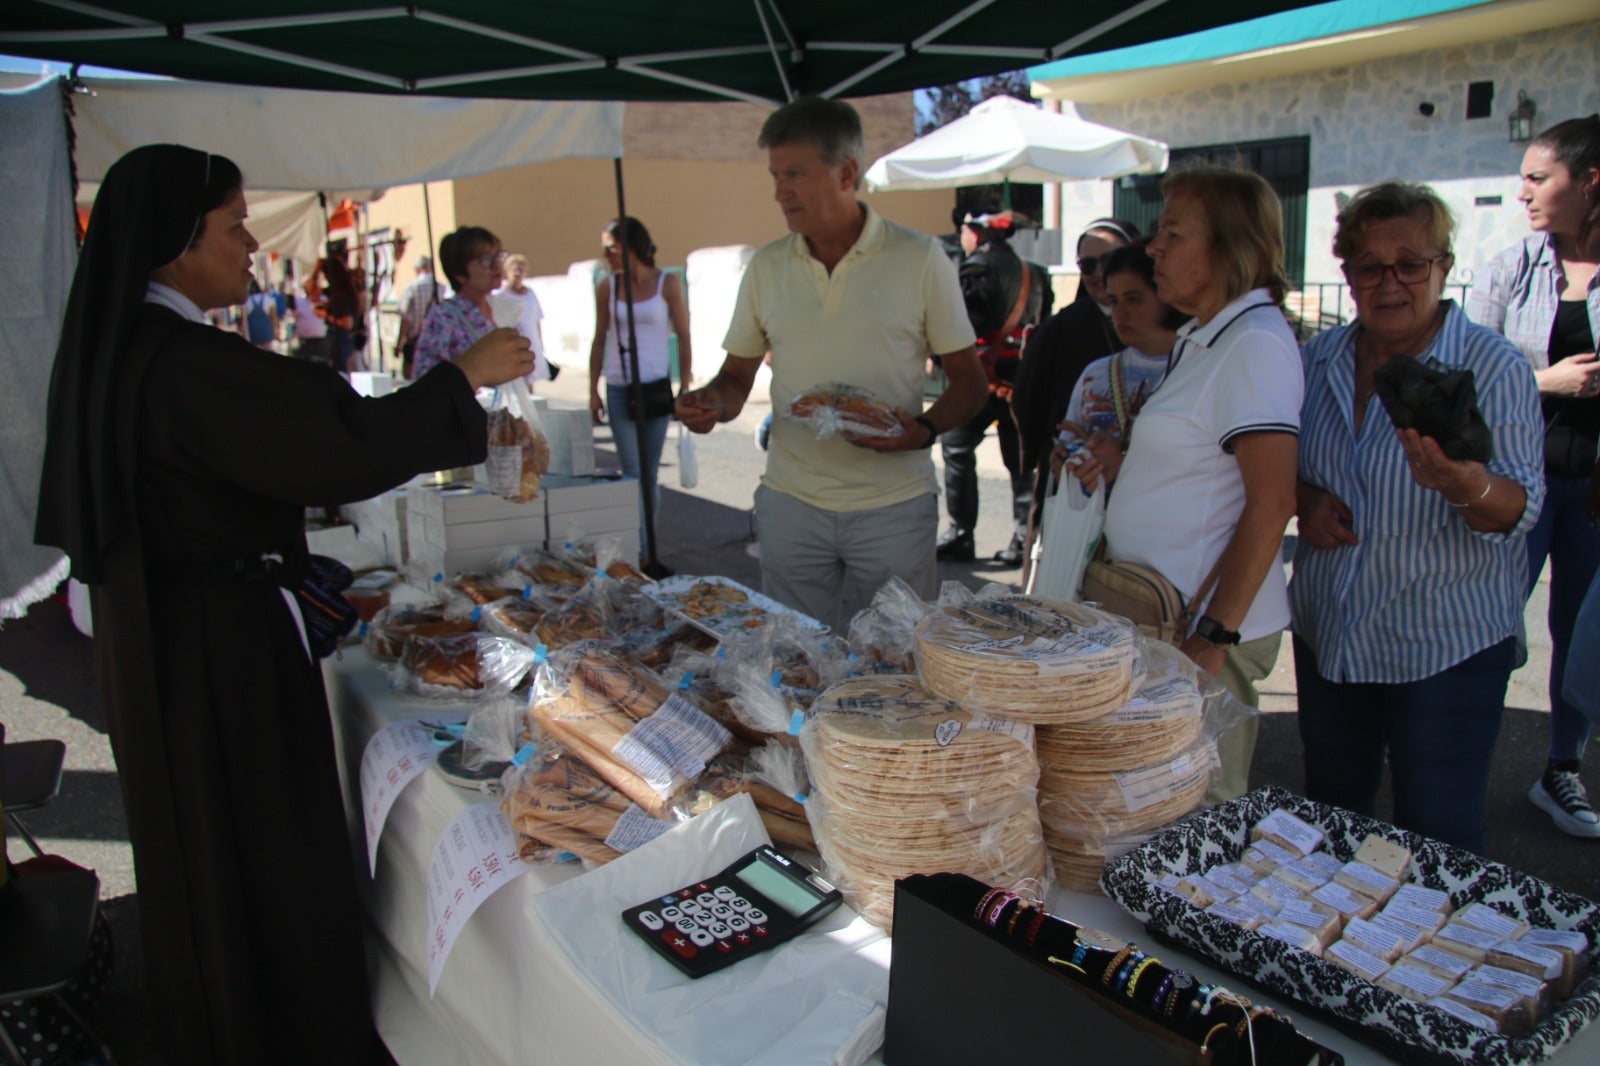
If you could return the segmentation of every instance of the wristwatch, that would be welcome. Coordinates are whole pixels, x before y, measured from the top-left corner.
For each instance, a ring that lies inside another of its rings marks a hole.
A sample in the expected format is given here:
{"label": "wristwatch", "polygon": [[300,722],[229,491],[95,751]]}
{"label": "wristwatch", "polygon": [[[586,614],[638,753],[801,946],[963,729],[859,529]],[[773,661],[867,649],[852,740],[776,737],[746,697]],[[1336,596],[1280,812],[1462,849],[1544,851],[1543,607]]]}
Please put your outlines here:
{"label": "wristwatch", "polygon": [[924,448],[931,448],[933,444],[937,439],[939,435],[939,431],[931,420],[924,415],[916,415],[914,421],[918,424],[926,428],[929,433],[928,443],[922,446]]}
{"label": "wristwatch", "polygon": [[1194,634],[1209,643],[1221,647],[1237,646],[1240,642],[1241,638],[1239,631],[1228,629],[1215,619],[1209,616],[1202,616],[1195,627]]}

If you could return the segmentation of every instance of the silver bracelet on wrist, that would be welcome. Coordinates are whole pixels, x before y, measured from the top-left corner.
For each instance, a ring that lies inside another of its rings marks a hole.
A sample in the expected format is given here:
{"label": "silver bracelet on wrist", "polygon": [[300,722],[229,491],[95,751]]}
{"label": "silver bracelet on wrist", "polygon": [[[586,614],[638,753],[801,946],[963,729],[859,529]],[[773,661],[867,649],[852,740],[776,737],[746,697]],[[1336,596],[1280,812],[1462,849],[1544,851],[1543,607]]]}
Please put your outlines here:
{"label": "silver bracelet on wrist", "polygon": [[1489,475],[1486,470],[1486,483],[1485,488],[1479,496],[1471,500],[1464,503],[1456,503],[1450,500],[1446,496],[1446,501],[1449,506],[1456,509],[1466,509],[1483,500],[1487,497],[1492,488],[1492,475]]}

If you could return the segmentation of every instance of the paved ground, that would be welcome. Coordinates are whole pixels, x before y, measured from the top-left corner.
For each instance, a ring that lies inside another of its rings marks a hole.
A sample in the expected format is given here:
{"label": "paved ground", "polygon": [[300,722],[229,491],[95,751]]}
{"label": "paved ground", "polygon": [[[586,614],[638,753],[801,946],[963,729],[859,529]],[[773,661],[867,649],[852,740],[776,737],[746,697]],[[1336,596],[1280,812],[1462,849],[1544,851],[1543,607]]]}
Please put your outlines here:
{"label": "paved ground", "polygon": [[[118,965],[110,1001],[98,1020],[103,1033],[125,1064],[151,1063],[148,1033],[142,1018],[143,995],[136,921],[137,900],[115,774],[92,676],[89,641],[73,628],[63,605],[52,600],[0,631],[0,716],[11,740],[57,737],[68,742],[68,767],[60,797],[53,805],[25,818],[46,849],[98,870],[103,882],[104,907],[114,926]],[[1543,621],[1546,592],[1542,584],[1528,607],[1531,661],[1513,677],[1489,798],[1489,849],[1492,857],[1583,895],[1600,897],[1600,842],[1582,842],[1562,835],[1525,800],[1528,787],[1542,768],[1548,736],[1545,678],[1549,656]],[[664,489],[659,527],[662,558],[678,572],[722,574],[753,585],[759,584],[759,562],[751,553],[750,500],[764,459],[753,442],[753,431],[767,411],[766,403],[753,401],[739,421],[696,440],[701,478],[695,491],[678,489],[675,453],[669,442],[662,478]],[[1275,713],[1264,718],[1251,783],[1302,788],[1300,744],[1293,713]],[[1006,483],[995,446],[989,440],[980,454],[982,488],[978,548],[985,555],[1003,546],[1009,531]],[[1015,582],[1018,572],[991,562],[941,565],[942,577],[976,586],[988,581]],[[1263,687],[1265,708],[1277,712],[1294,711],[1294,676],[1286,653]],[[583,375],[572,369],[550,390],[554,402],[585,403]],[[1587,776],[1591,794],[1600,795],[1600,775],[1592,763]],[[9,843],[14,859],[26,854],[21,840]]]}

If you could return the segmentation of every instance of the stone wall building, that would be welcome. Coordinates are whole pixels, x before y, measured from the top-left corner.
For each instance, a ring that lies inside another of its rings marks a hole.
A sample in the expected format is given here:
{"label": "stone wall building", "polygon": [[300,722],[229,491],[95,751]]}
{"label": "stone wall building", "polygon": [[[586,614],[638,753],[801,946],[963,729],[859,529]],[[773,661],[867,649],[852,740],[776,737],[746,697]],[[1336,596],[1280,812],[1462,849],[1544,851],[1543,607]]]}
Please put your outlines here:
{"label": "stone wall building", "polygon": [[[1493,254],[1527,235],[1526,217],[1517,199],[1518,170],[1526,145],[1510,141],[1508,119],[1522,95],[1533,102],[1535,133],[1559,121],[1600,111],[1600,23],[1592,6],[1574,2],[1526,1],[1475,5],[1456,13],[1185,64],[1119,71],[1106,69],[1069,76],[1074,60],[1034,69],[1036,95],[1072,100],[1084,118],[1168,142],[1176,165],[1200,153],[1222,158],[1235,154],[1278,168],[1280,181],[1300,169],[1300,203],[1285,198],[1292,275],[1310,285],[1342,281],[1331,247],[1336,211],[1345,198],[1364,185],[1391,178],[1427,182],[1449,203],[1457,218],[1455,284],[1466,285]],[[1085,222],[1101,215],[1134,210],[1142,195],[1149,218],[1160,208],[1155,179],[1063,184],[1059,223],[1069,242]],[[1411,3],[1388,4],[1398,18]]]}

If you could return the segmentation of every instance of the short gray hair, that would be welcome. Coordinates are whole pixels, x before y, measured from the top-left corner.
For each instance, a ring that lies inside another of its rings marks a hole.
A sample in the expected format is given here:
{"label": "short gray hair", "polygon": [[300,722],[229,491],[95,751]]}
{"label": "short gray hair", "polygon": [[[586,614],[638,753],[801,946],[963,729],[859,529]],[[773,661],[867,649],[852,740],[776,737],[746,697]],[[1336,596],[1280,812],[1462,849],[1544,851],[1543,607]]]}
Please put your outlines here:
{"label": "short gray hair", "polygon": [[1417,222],[1440,255],[1453,255],[1452,237],[1456,222],[1449,208],[1436,191],[1426,184],[1397,181],[1388,181],[1363,188],[1354,195],[1338,213],[1332,250],[1336,258],[1347,263],[1361,254],[1364,248],[1366,227],[1375,222],[1408,219]]}
{"label": "short gray hair", "polygon": [[858,112],[847,102],[809,95],[797,98],[769,115],[760,131],[758,147],[765,149],[798,143],[809,143],[815,146],[824,163],[830,167],[838,167],[848,160],[855,160],[858,169],[857,186],[866,167],[863,127]]}

